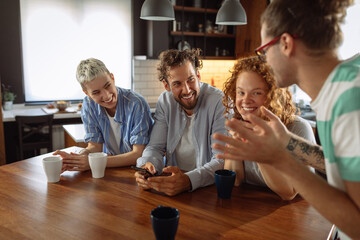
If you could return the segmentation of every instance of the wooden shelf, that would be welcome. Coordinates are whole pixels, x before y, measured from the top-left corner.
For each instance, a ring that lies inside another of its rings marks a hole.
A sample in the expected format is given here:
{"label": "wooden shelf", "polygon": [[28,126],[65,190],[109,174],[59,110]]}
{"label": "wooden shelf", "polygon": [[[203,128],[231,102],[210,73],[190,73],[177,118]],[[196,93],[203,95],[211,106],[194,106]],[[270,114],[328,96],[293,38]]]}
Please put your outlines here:
{"label": "wooden shelf", "polygon": [[206,36],[209,37],[222,37],[231,38],[235,38],[236,36],[235,34],[231,34],[219,33],[207,33]]}
{"label": "wooden shelf", "polygon": [[233,60],[237,59],[233,56],[206,56],[201,59],[205,60]]}
{"label": "wooden shelf", "polygon": [[[205,33],[203,32],[187,32],[175,31],[171,31],[171,35],[174,36],[182,36],[180,35],[188,36],[192,36],[205,37]],[[206,37],[222,37],[231,38],[235,38],[235,34],[231,34],[215,33],[206,33]]]}
{"label": "wooden shelf", "polygon": [[175,31],[171,31],[171,33],[170,34],[174,36],[182,36],[180,35],[189,36],[196,36],[203,37],[205,34],[202,32],[189,32]]}
{"label": "wooden shelf", "polygon": [[[201,7],[192,7],[184,1],[174,7],[176,18],[176,25],[180,25],[177,29],[181,31],[170,31],[175,30],[174,25],[169,25],[169,41],[171,41],[170,48],[179,48],[179,39],[187,42],[190,46],[202,49],[204,55],[202,59],[211,60],[235,60],[236,32],[233,26],[224,27],[225,31],[218,32],[219,27],[215,23],[218,10],[217,8],[220,4],[222,0],[211,1],[207,1],[206,8],[205,5]],[[216,53],[222,53],[221,50],[226,50],[227,56],[223,56],[221,55],[215,57]],[[212,26],[212,31],[206,32],[206,28],[209,24]],[[202,32],[198,32],[198,29],[202,29]],[[189,5],[184,7],[182,4]],[[198,26],[201,24],[202,28]]]}
{"label": "wooden shelf", "polygon": [[215,14],[219,11],[216,9],[209,9],[201,8],[191,7],[183,6],[185,7],[179,6],[174,6],[174,10],[176,11],[180,11],[184,10],[184,12],[193,12],[206,13],[204,12],[208,13]]}

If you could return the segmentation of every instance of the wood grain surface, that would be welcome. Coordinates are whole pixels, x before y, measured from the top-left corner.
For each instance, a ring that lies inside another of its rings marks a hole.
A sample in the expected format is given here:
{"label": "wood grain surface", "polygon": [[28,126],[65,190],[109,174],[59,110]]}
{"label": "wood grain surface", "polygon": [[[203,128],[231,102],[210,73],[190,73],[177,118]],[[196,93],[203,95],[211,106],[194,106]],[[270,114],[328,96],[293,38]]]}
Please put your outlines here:
{"label": "wood grain surface", "polygon": [[[133,169],[127,168],[118,168],[106,169],[105,177],[100,179],[92,179],[90,171],[84,172],[64,172],[59,183],[47,183],[40,160],[47,154],[0,167],[0,239],[155,239],[151,226],[150,217],[150,211],[159,205],[175,207],[179,209],[180,215],[179,225],[176,239],[326,239],[332,225],[321,216],[305,201],[298,197],[292,201],[283,201],[273,193],[267,189],[246,185],[233,189],[232,199],[227,200],[218,199],[214,185],[191,192],[185,192],[174,197],[170,197],[150,191],[144,191],[138,188],[135,182]],[[65,151],[75,151],[77,147],[71,147]]]}

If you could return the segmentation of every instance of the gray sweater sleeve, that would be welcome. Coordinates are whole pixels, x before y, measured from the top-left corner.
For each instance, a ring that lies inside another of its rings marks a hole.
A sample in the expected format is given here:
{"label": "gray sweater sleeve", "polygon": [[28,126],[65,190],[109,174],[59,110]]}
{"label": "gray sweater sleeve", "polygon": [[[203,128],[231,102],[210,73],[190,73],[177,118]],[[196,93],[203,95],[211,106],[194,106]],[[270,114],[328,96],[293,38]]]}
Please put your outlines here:
{"label": "gray sweater sleeve", "polygon": [[297,135],[314,143],[316,143],[316,142],[313,130],[309,122],[302,118],[298,116],[296,116],[294,123],[288,126],[288,130]]}

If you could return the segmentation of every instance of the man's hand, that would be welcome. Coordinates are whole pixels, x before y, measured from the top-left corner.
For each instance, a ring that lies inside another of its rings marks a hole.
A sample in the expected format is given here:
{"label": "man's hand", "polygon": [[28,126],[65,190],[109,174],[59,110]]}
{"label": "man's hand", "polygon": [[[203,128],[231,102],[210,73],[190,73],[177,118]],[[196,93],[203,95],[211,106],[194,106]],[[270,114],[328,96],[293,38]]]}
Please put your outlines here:
{"label": "man's hand", "polygon": [[218,143],[213,144],[214,148],[224,152],[224,154],[218,154],[217,158],[236,160],[244,160],[242,159],[250,160],[262,163],[267,163],[272,164],[277,163],[277,160],[281,159],[282,154],[286,151],[286,146],[290,138],[288,131],[279,119],[271,112],[265,108],[261,107],[262,114],[270,120],[266,121],[254,115],[247,116],[249,122],[245,122],[234,119],[226,122],[226,126],[232,130],[232,136],[236,135],[236,138],[230,137],[217,133],[212,136],[216,139],[227,144],[223,145]]}
{"label": "man's hand", "polygon": [[[139,187],[140,187],[145,190],[151,189],[151,188],[148,183],[146,174],[143,173],[139,171],[136,171],[134,175],[135,175],[136,181]],[[146,163],[146,164],[141,167],[147,169],[150,173],[155,174],[156,172],[156,170],[153,164],[149,162]]]}
{"label": "man's hand", "polygon": [[90,169],[90,168],[87,155],[81,155],[71,152],[70,154],[63,151],[58,150],[54,152],[53,155],[59,155],[62,157],[63,161],[63,165],[62,172],[67,170],[70,171],[85,171]]}
{"label": "man's hand", "polygon": [[171,173],[171,176],[163,176],[151,177],[147,179],[147,183],[149,187],[159,192],[165,193],[165,194],[169,196],[173,196],[185,191],[190,190],[191,188],[191,183],[189,177],[181,171],[178,167],[172,166],[163,169],[164,174],[165,173]]}

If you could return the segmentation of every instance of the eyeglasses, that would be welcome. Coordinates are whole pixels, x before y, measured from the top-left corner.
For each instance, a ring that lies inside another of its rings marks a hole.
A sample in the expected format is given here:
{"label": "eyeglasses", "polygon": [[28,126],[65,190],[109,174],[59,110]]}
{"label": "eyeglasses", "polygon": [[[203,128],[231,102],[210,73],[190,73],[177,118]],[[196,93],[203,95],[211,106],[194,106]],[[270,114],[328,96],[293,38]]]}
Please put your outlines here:
{"label": "eyeglasses", "polygon": [[[276,37],[264,45],[259,47],[260,48],[255,49],[255,53],[259,58],[260,60],[265,62],[266,60],[266,53],[268,49],[266,51],[265,48],[268,47],[269,47],[273,45],[278,41],[280,40],[281,36],[281,35],[277,37]],[[293,35],[291,36],[295,39],[298,38],[298,35]]]}
{"label": "eyeglasses", "polygon": [[260,60],[265,62],[266,60],[266,52],[265,48],[268,47],[272,46],[274,44],[278,41],[279,41],[281,36],[277,36],[279,37],[276,37],[264,45],[259,47],[260,48],[255,49],[255,53],[259,58]]}

